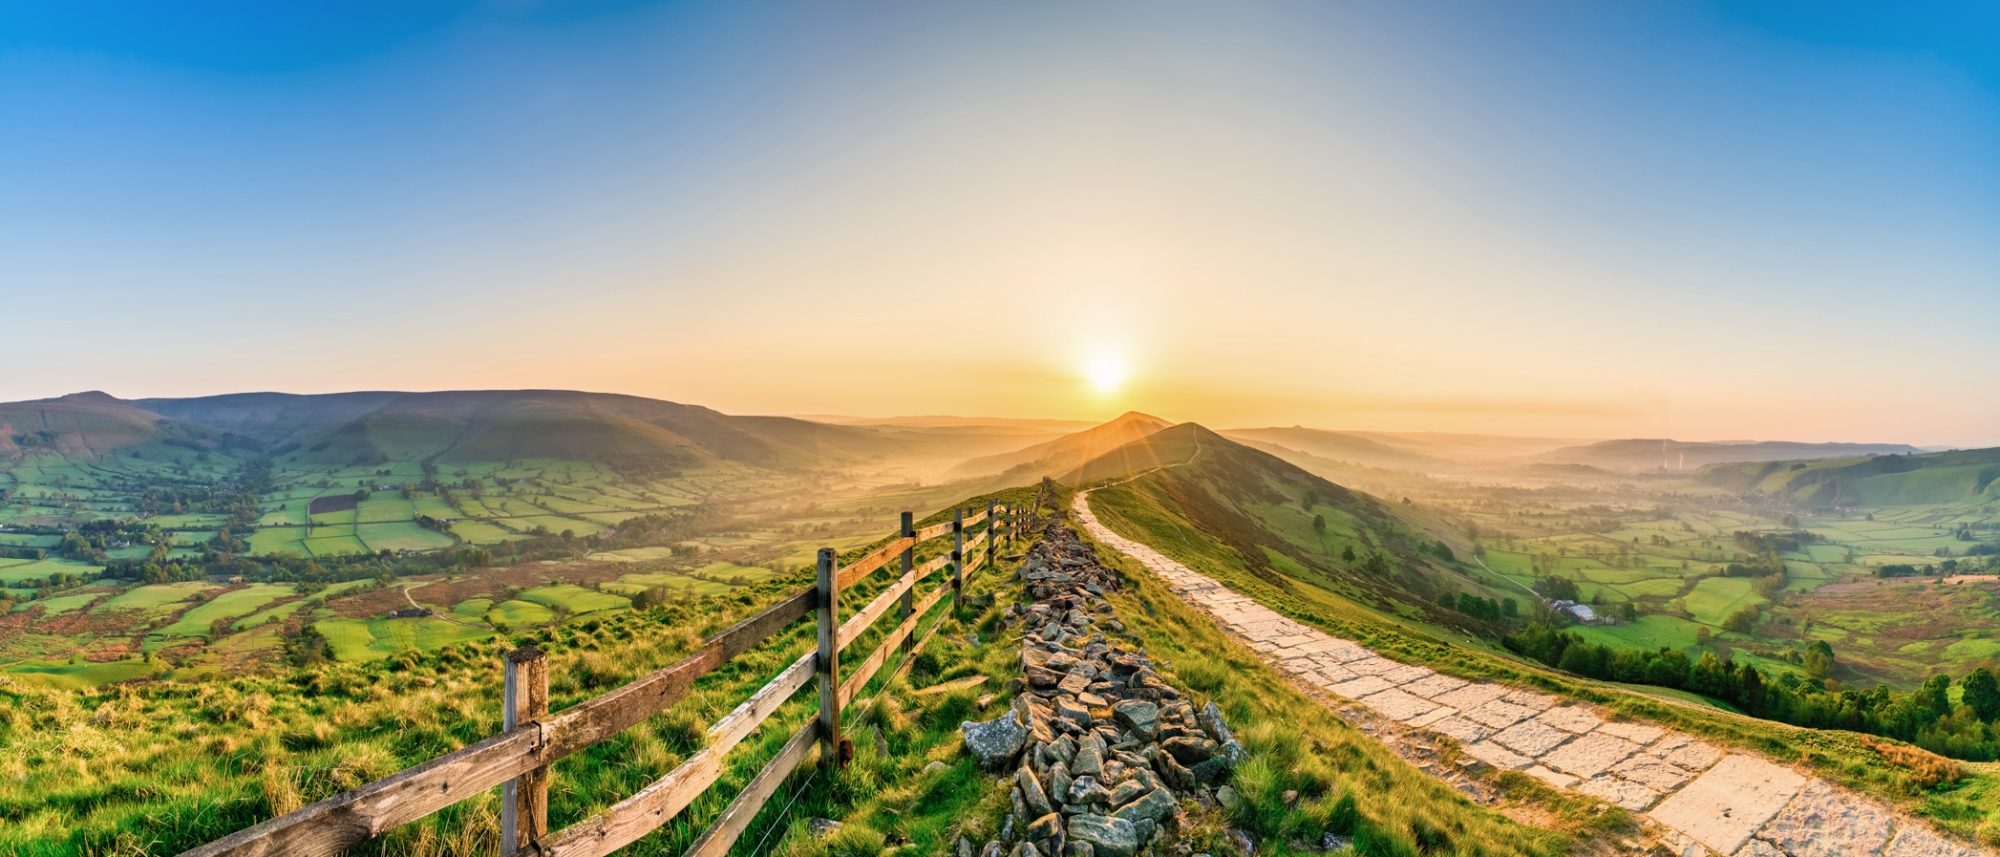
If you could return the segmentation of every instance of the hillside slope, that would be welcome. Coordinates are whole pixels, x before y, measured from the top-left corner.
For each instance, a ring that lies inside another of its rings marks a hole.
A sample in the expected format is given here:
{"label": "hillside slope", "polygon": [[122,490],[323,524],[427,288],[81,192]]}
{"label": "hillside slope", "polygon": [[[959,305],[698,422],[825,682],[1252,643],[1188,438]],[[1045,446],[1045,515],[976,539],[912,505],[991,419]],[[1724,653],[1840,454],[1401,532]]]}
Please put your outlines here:
{"label": "hillside slope", "polygon": [[1377,468],[1431,472],[1454,469],[1457,462],[1385,443],[1359,435],[1293,426],[1289,428],[1232,429],[1219,431],[1221,435],[1241,442],[1272,445],[1309,454],[1320,458]]}
{"label": "hillside slope", "polygon": [[1004,476],[1009,484],[1025,484],[1071,471],[1099,456],[1169,427],[1171,423],[1156,417],[1136,412],[1128,412],[1106,423],[1007,453],[974,458],[951,469],[948,475],[959,480],[991,476]]}
{"label": "hillside slope", "polygon": [[1811,508],[1906,505],[1989,504],[2000,500],[2000,447],[1921,454],[1874,455],[1818,461],[1781,461],[1714,466],[1699,475],[1704,482],[1733,490],[1765,493]]}
{"label": "hillside slope", "polygon": [[1917,448],[1903,444],[1810,443],[1778,441],[1740,443],[1685,442],[1654,438],[1609,440],[1582,446],[1565,447],[1536,455],[1533,460],[1541,463],[1585,465],[1620,471],[1693,470],[1711,464],[1847,457],[1861,455],[1905,454],[1919,452]]}
{"label": "hillside slope", "polygon": [[524,391],[458,391],[427,393],[367,392],[320,395],[254,393],[187,399],[144,399],[132,403],[151,412],[247,435],[273,447],[297,444],[291,455],[299,461],[337,463],[399,460],[435,456],[446,462],[532,458],[571,459],[642,456],[689,464],[711,457],[776,468],[811,468],[898,454],[903,445],[876,432],[785,417],[730,416],[707,408],[633,396],[567,391],[528,390]]}
{"label": "hillside slope", "polygon": [[1465,592],[1482,598],[1527,600],[1528,595],[1465,561],[1472,544],[1453,524],[1414,506],[1386,503],[1307,472],[1275,456],[1235,442],[1191,422],[1170,428],[1099,457],[1063,477],[1066,483],[1080,486],[1110,482],[1093,495],[1112,514],[1165,540],[1197,545],[1236,557],[1247,571],[1290,592],[1306,584],[1389,613],[1437,625],[1477,629],[1478,619],[1434,605],[1439,594]]}
{"label": "hillside slope", "polygon": [[222,432],[178,420],[167,419],[100,392],[85,392],[44,400],[0,404],[0,457],[9,457],[36,450],[80,457],[100,455],[120,449],[173,442],[206,446],[220,443]]}

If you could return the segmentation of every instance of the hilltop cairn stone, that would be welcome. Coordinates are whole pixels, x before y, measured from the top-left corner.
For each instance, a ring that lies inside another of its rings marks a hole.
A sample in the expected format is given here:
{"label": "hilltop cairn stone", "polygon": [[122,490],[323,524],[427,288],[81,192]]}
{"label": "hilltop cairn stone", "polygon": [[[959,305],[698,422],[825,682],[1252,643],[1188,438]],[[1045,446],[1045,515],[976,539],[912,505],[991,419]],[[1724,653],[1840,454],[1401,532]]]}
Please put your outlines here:
{"label": "hilltop cairn stone", "polygon": [[1059,857],[1133,857],[1189,851],[1174,844],[1183,823],[1182,800],[1213,804],[1214,791],[1247,755],[1214,702],[1197,712],[1180,691],[1161,677],[1143,651],[1126,650],[1111,639],[1125,630],[1104,596],[1124,589],[1121,574],[1105,566],[1058,513],[1016,570],[1026,600],[1006,609],[1002,630],[1020,630],[1022,677],[1013,680],[1014,705],[994,720],[962,724],[966,749],[988,770],[1012,776],[1011,810],[999,838],[988,842],[978,853]]}

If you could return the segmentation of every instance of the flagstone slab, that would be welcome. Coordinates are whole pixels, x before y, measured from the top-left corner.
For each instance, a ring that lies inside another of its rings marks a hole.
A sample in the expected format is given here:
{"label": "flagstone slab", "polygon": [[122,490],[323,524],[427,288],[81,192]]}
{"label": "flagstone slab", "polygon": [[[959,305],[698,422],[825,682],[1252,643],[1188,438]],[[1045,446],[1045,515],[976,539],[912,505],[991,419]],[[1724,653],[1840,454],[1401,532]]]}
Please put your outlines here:
{"label": "flagstone slab", "polygon": [[1558,729],[1577,734],[1588,733],[1602,725],[1604,721],[1586,708],[1579,706],[1565,706],[1550,709],[1536,718]]}
{"label": "flagstone slab", "polygon": [[1643,811],[1659,800],[1661,794],[1641,784],[1611,776],[1599,776],[1589,780],[1576,790],[1582,793],[1598,798],[1631,811]]}
{"label": "flagstone slab", "polygon": [[1947,840],[1933,832],[1915,824],[1905,824],[1883,853],[1883,857],[1980,857],[1980,852]]}
{"label": "flagstone slab", "polygon": [[1453,677],[1442,675],[1434,675],[1428,678],[1412,682],[1402,688],[1406,691],[1433,700],[1440,695],[1454,691],[1467,686],[1468,682]]}
{"label": "flagstone slab", "polygon": [[1609,770],[1613,773],[1660,791],[1673,791],[1693,778],[1694,774],[1657,757],[1641,752],[1615,765]]}
{"label": "flagstone slab", "polygon": [[1759,828],[1776,816],[1805,785],[1806,777],[1768,761],[1734,753],[1721,760],[1715,767],[1666,799],[1649,814],[1653,819],[1689,836],[1716,852],[1733,855]]}
{"label": "flagstone slab", "polygon": [[1781,847],[1793,857],[1841,857],[1879,854],[1889,840],[1893,819],[1889,813],[1843,794],[1823,781],[1813,780],[1757,835]]}
{"label": "flagstone slab", "polygon": [[1465,711],[1474,710],[1505,695],[1508,691],[1503,687],[1487,684],[1472,684],[1461,689],[1444,693],[1433,698],[1435,702]]}
{"label": "flagstone slab", "polygon": [[1624,739],[1609,735],[1585,734],[1539,758],[1544,765],[1587,779],[1606,772],[1614,765],[1639,752],[1640,746]]}
{"label": "flagstone slab", "polygon": [[[1534,715],[1534,710],[1497,700],[1467,711],[1465,715],[1468,719],[1496,729],[1503,729],[1525,720]],[[1439,699],[1440,704],[1451,704],[1443,699]]]}
{"label": "flagstone slab", "polygon": [[1570,734],[1554,728],[1535,720],[1526,720],[1500,732],[1491,739],[1527,756],[1539,758],[1572,738]]}
{"label": "flagstone slab", "polygon": [[1446,718],[1456,716],[1456,710],[1448,707],[1439,706],[1428,713],[1406,721],[1407,725],[1412,727],[1429,729],[1432,725]]}
{"label": "flagstone slab", "polygon": [[1608,722],[1599,726],[1596,731],[1627,739],[1641,745],[1648,745],[1658,740],[1665,734],[1665,730],[1659,727],[1629,722]]}
{"label": "flagstone slab", "polygon": [[1406,721],[1429,713],[1439,708],[1435,703],[1396,689],[1390,689],[1361,698],[1359,701],[1386,717],[1400,721]]}
{"label": "flagstone slab", "polygon": [[1480,741],[1490,735],[1493,730],[1456,715],[1445,717],[1429,724],[1426,728],[1434,732],[1448,736],[1465,745]]}
{"label": "flagstone slab", "polygon": [[1533,761],[1490,741],[1481,741],[1464,747],[1465,754],[1500,769],[1507,770],[1520,770],[1533,766]]}
{"label": "flagstone slab", "polygon": [[1405,667],[1401,663],[1379,656],[1351,662],[1342,665],[1347,669],[1361,675],[1382,675]]}
{"label": "flagstone slab", "polygon": [[1420,680],[1435,675],[1433,671],[1424,667],[1406,665],[1399,669],[1381,674],[1384,679],[1398,685],[1401,685]]}
{"label": "flagstone slab", "polygon": [[1355,699],[1386,690],[1392,687],[1389,683],[1375,676],[1365,676],[1327,687],[1328,691],[1349,699]]}
{"label": "flagstone slab", "polygon": [[1674,733],[1670,733],[1658,741],[1647,747],[1646,751],[1682,768],[1697,772],[1707,769],[1723,757],[1722,751],[1691,737]]}

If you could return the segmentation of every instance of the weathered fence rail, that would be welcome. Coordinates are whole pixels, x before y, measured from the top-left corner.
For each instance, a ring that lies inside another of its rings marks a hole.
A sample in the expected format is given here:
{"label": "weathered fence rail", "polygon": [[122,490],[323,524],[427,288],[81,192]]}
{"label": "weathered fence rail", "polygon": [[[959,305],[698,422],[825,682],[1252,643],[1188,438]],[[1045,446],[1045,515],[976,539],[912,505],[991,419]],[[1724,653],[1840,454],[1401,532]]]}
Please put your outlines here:
{"label": "weathered fence rail", "polygon": [[[837,766],[845,761],[840,713],[895,654],[904,656],[904,667],[943,622],[934,623],[921,639],[913,637],[924,616],[949,594],[959,602],[967,575],[994,562],[999,541],[1017,539],[1028,510],[989,502],[986,509],[916,530],[907,511],[892,540],[843,567],[830,547],[819,550],[817,585],[797,592],[713,636],[685,659],[560,712],[549,713],[547,658],[532,646],[517,649],[506,656],[502,733],[186,852],[181,857],[263,857],[267,855],[330,855],[497,786],[502,787],[501,853],[581,857],[607,855],[669,822],[717,780],[727,754],[809,682],[819,683],[821,708],[752,779],[686,853],[714,857],[725,854],[765,802],[818,743],[822,765]],[[817,615],[818,644],[709,728],[707,745],[663,777],[602,812],[559,831],[547,831],[549,767],[555,761],[614,736],[685,699],[697,679],[779,634],[798,620]],[[840,621],[840,593],[898,559],[899,576],[844,622]],[[898,608],[898,623],[843,679],[840,653],[893,608]],[[920,565],[913,560],[918,545],[950,535],[952,549]],[[950,577],[920,596],[916,585],[949,567]],[[968,540],[967,531],[984,523],[988,525]]]}

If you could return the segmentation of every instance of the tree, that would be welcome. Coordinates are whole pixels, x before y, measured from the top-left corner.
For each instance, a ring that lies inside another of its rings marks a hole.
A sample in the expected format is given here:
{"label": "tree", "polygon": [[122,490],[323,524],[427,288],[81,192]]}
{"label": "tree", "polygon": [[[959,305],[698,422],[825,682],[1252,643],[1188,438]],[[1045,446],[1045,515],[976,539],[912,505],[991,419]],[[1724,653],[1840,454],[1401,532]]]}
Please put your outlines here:
{"label": "tree", "polygon": [[1948,675],[1940,674],[1927,679],[1915,693],[1915,703],[1930,712],[1933,718],[1947,716],[1951,713],[1948,692],[1951,681]]}
{"label": "tree", "polygon": [[2000,719],[2000,682],[1991,671],[1984,668],[1975,668],[1962,682],[1963,700],[1980,720],[1990,722]]}
{"label": "tree", "polygon": [[1352,545],[1344,547],[1341,557],[1342,556],[1343,561],[1351,563],[1355,561],[1356,557]]}
{"label": "tree", "polygon": [[1709,627],[1704,625],[1697,628],[1696,635],[1696,644],[1702,646],[1707,646],[1712,639],[1713,635]]}
{"label": "tree", "polygon": [[1815,679],[1825,679],[1831,672],[1836,661],[1830,644],[1823,640],[1817,640],[1809,646],[1804,658],[1804,665],[1809,676]]}
{"label": "tree", "polygon": [[1630,601],[1626,601],[1621,604],[1619,609],[1620,617],[1626,621],[1635,621],[1637,617],[1637,612],[1634,603]]}

